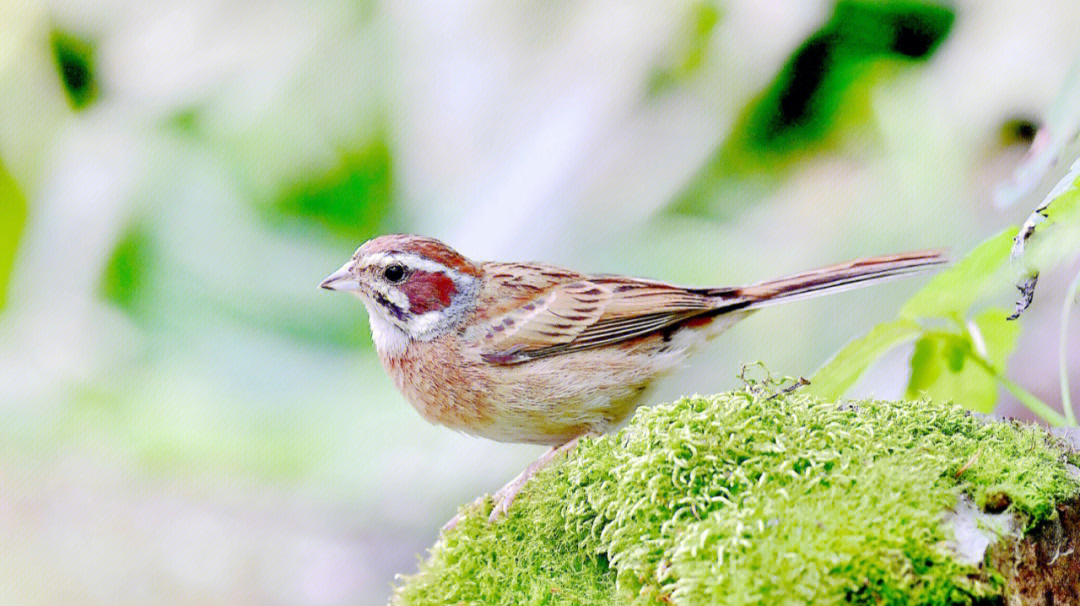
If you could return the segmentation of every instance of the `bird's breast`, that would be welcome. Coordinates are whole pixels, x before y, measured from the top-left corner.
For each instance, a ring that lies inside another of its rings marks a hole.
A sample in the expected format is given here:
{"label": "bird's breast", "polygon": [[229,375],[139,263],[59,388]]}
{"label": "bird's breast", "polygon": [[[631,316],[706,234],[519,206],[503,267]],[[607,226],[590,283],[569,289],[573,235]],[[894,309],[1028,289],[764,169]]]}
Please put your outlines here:
{"label": "bird's breast", "polygon": [[466,363],[453,338],[445,336],[427,341],[412,341],[397,353],[379,351],[380,358],[385,369],[401,392],[422,417],[431,422],[469,433],[477,433],[476,429],[485,425],[492,414],[493,404],[489,382],[475,366]]}

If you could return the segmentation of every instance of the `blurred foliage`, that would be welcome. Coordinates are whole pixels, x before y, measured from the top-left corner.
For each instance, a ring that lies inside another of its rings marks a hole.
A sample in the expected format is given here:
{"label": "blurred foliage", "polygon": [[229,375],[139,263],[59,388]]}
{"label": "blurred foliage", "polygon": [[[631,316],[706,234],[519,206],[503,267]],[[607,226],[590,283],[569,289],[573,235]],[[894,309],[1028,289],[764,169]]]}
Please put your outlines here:
{"label": "blurred foliage", "polygon": [[[115,385],[89,385],[72,392],[68,405],[51,417],[40,421],[48,423],[49,442],[26,440],[26,435],[16,432],[0,434],[26,456],[48,457],[57,444],[76,444],[91,450],[105,448],[122,450],[124,460],[151,474],[167,477],[200,476],[242,476],[271,481],[288,481],[303,478],[315,467],[325,462],[329,447],[327,419],[318,417],[319,411],[300,419],[271,410],[260,410],[254,415],[241,403],[228,399],[190,400],[193,387],[160,370],[156,372],[136,371],[141,388],[154,392],[154,406],[146,405],[145,393]],[[224,428],[216,432],[207,428]]]}
{"label": "blurred foliage", "polygon": [[896,346],[915,341],[907,398],[927,396],[937,399],[954,401],[973,411],[991,412],[997,400],[998,384],[1006,388],[1036,415],[1053,424],[1064,424],[1067,419],[1006,377],[1006,360],[1016,345],[1021,324],[1009,320],[1008,312],[1002,308],[977,309],[987,293],[1007,283],[1005,271],[1016,228],[1009,228],[984,242],[951,268],[939,274],[904,305],[897,319],[877,326],[866,335],[848,344],[815,373],[808,391],[822,397],[835,398],[843,394],[876,359]]}
{"label": "blurred foliage", "polygon": [[[906,396],[910,398],[925,394],[937,399],[953,400],[972,410],[991,412],[996,401],[999,383],[1039,417],[1050,423],[1077,425],[1071,406],[1065,356],[1069,301],[1065,303],[1062,313],[1059,350],[1063,416],[1006,376],[1006,360],[1016,345],[1021,326],[1015,321],[1032,301],[1039,271],[1080,255],[1080,163],[1078,159],[1030,215],[1021,229],[1010,228],[983,242],[949,270],[941,273],[905,303],[897,319],[880,325],[842,349],[816,373],[810,391],[823,397],[838,398],[874,361],[895,346],[915,341]],[[1017,197],[1031,190],[1053,167],[1057,161],[1048,162],[1041,150],[1028,156],[1009,186],[1008,196]],[[1022,296],[1013,315],[998,307],[976,311],[988,293],[1012,281],[1008,273],[1010,256],[1023,271],[1015,280]],[[1015,120],[1009,128],[1020,139],[1034,139],[1034,125],[1028,120]],[[1062,96],[1070,98],[1074,93],[1068,86]],[[1068,122],[1068,114],[1055,119]],[[1073,118],[1080,115],[1074,107]]]}
{"label": "blurred foliage", "polygon": [[[1080,60],[1075,60],[1053,104],[1046,110],[1038,127],[1039,143],[1035,143],[1035,131],[1029,128],[1021,130],[1022,135],[1030,133],[1033,145],[1022,163],[1016,167],[1008,180],[998,185],[994,195],[995,203],[1000,207],[1007,207],[1027,199],[1045,180],[1051,183],[1063,179],[1067,174],[1065,162],[1080,155],[1080,100]],[[1030,126],[1035,126],[1035,122],[1031,121]]]}
{"label": "blurred foliage", "polygon": [[[1042,270],[1066,259],[1073,259],[1080,255],[1080,159],[1076,159],[1057,184],[1029,216],[1015,239],[1011,252],[1012,259],[1024,267],[1017,279],[1016,287],[1020,294],[1011,319],[1019,317],[1033,301],[1038,278]],[[1049,144],[1044,147],[1033,147],[1033,151],[1014,175],[1014,180],[998,193],[1005,196],[998,201],[1010,202],[1030,191],[1035,183],[1045,178],[1060,160],[1054,156],[1047,156],[1046,146],[1058,151],[1066,148],[1079,152],[1075,141],[1069,144]],[[1080,289],[1080,273],[1066,290],[1059,321],[1059,381],[1063,411],[1066,423],[1074,426],[1078,424],[1072,405],[1068,364],[1068,332],[1069,316]],[[1080,107],[1074,104],[1068,112],[1061,108],[1063,100],[1080,101],[1080,79],[1074,74],[1058,101],[1057,114],[1051,124],[1058,128],[1069,123],[1071,132],[1080,121]],[[1061,132],[1052,132],[1049,137],[1060,136]]]}
{"label": "blurred foliage", "polygon": [[676,47],[672,52],[672,56],[664,65],[657,67],[649,77],[647,91],[649,95],[658,95],[680,85],[697,72],[705,60],[707,51],[722,15],[720,8],[714,2],[698,2],[692,9],[687,17],[684,25],[676,37]]}
{"label": "blurred foliage", "polygon": [[338,237],[355,242],[364,241],[384,230],[391,212],[393,195],[392,159],[389,148],[383,139],[377,138],[357,151],[342,154],[337,165],[326,172],[286,187],[283,194],[270,206],[272,219],[279,221],[283,219],[314,225]]}
{"label": "blurred foliage", "polygon": [[1009,250],[1016,227],[1010,227],[983,242],[946,271],[938,274],[923,288],[910,298],[901,309],[900,316],[912,320],[928,318],[943,318],[958,321],[963,319],[963,315],[991,288],[1000,283],[1005,276],[1002,272],[1009,255]]}
{"label": "blurred foliage", "polygon": [[1029,117],[1023,116],[1017,116],[1008,119],[1002,123],[999,136],[1003,146],[1018,144],[1031,145],[1034,139],[1039,126],[1037,121]]}
{"label": "blurred foliage", "polygon": [[134,316],[138,312],[137,307],[150,266],[150,258],[151,238],[147,230],[141,225],[134,225],[123,234],[110,256],[102,282],[102,296]]}
{"label": "blurred foliage", "polygon": [[[979,334],[969,328],[968,315],[989,287],[1003,282],[1003,269],[1015,228],[1011,228],[986,241],[946,271],[939,273],[904,305],[897,319],[881,324],[865,336],[850,343],[814,374],[809,390],[823,398],[836,398],[843,394],[876,359],[894,347],[917,340],[908,390],[909,397],[917,397],[923,392],[934,398],[951,399],[974,410],[990,410],[996,398],[996,387],[988,392],[983,388],[958,399],[961,388],[954,383],[966,367],[970,379],[982,381],[981,374],[965,361],[983,351],[982,359],[987,357],[987,346],[994,345],[992,359],[1002,364],[1015,343],[1016,334],[1005,328],[1007,313],[998,309],[979,315],[976,324]],[[983,330],[993,338],[989,342],[976,345],[973,339],[980,339]],[[979,399],[967,399],[977,395]]]}
{"label": "blurred foliage", "polygon": [[3,163],[0,161],[0,310],[5,306],[9,283],[21,234],[26,222],[27,208],[26,200],[12,176],[8,173]]}
{"label": "blurred foliage", "polygon": [[717,197],[727,179],[737,177],[743,179],[761,173],[774,173],[814,152],[834,144],[837,137],[852,127],[866,122],[869,111],[868,97],[880,64],[885,60],[925,61],[930,57],[950,32],[955,16],[951,9],[934,4],[908,0],[839,0],[830,19],[795,51],[770,85],[744,109],[731,134],[672,204],[674,211],[692,214],[718,216],[725,212]]}
{"label": "blurred foliage", "polygon": [[50,34],[50,45],[69,104],[76,110],[83,110],[96,99],[99,91],[95,75],[94,60],[95,48],[93,44],[71,33],[54,28]]}
{"label": "blurred foliage", "polygon": [[199,110],[195,107],[186,107],[169,117],[166,123],[182,133],[190,135],[198,133],[200,129],[200,115]]}
{"label": "blurred foliage", "polygon": [[808,391],[830,400],[838,398],[855,384],[861,375],[880,357],[897,346],[910,342],[919,336],[921,330],[918,323],[907,318],[899,318],[892,321],[878,324],[865,335],[852,341],[834,355],[828,362],[815,372]]}

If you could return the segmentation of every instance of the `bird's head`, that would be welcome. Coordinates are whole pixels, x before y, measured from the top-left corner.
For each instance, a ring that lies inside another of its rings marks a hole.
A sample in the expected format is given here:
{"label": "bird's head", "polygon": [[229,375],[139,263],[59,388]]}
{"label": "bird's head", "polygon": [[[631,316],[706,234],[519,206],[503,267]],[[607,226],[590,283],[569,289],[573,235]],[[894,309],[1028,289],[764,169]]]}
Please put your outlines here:
{"label": "bird's head", "polygon": [[360,246],[349,261],[320,284],[325,289],[351,292],[363,301],[368,311],[376,344],[380,351],[396,349],[409,340],[430,340],[456,327],[472,308],[480,288],[481,268],[438,240],[415,235],[393,234],[376,237]]}

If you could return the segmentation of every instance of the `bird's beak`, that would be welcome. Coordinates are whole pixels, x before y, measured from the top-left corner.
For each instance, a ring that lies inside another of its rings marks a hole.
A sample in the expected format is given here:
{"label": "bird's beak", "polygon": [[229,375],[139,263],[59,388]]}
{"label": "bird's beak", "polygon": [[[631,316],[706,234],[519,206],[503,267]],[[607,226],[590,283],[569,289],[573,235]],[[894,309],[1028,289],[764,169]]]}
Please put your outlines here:
{"label": "bird's beak", "polygon": [[320,283],[320,288],[337,291],[356,291],[360,290],[360,284],[353,276],[350,270],[351,263],[348,263],[329,276]]}

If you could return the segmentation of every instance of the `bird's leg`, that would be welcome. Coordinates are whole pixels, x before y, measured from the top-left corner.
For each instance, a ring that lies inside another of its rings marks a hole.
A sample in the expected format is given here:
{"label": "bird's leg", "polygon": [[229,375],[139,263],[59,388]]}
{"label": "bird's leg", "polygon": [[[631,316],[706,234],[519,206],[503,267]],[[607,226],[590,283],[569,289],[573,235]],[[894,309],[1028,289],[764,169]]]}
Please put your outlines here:
{"label": "bird's leg", "polygon": [[[489,522],[495,522],[500,516],[505,514],[519,492],[533,475],[548,464],[556,457],[561,454],[569,451],[576,447],[581,437],[581,435],[559,446],[550,449],[530,464],[524,470],[508,483],[498,490],[493,496],[494,506],[489,517]],[[460,514],[457,514],[443,526],[442,530],[446,531],[455,527],[460,520]],[[476,503],[480,502],[483,498],[477,498]]]}
{"label": "bird's leg", "polygon": [[501,516],[505,515],[519,492],[534,474],[546,466],[559,455],[569,451],[576,447],[581,437],[581,435],[557,447],[553,447],[530,464],[518,475],[493,495],[494,505],[488,521],[494,523]]}

